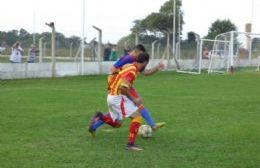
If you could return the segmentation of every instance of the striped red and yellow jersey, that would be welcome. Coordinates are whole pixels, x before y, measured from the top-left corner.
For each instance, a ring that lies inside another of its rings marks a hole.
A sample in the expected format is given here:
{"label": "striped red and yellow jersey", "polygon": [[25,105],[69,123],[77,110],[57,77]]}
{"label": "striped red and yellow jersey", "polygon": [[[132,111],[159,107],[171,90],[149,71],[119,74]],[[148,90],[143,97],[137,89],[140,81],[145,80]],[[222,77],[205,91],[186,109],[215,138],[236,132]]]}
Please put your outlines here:
{"label": "striped red and yellow jersey", "polygon": [[123,86],[128,87],[129,89],[132,87],[133,83],[137,76],[138,72],[137,68],[135,63],[131,64],[128,64],[124,65],[120,71],[116,74],[110,75],[108,78],[108,93],[111,95],[117,95],[121,94],[120,87]]}

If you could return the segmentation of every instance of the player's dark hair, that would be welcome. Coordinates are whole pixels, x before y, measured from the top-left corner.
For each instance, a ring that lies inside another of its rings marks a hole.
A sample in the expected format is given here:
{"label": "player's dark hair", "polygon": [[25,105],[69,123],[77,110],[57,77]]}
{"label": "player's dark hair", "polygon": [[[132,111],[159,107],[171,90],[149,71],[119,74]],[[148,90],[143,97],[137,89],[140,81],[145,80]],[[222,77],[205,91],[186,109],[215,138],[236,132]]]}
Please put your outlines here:
{"label": "player's dark hair", "polygon": [[141,44],[139,44],[137,45],[133,48],[143,52],[147,52],[146,51],[145,47]]}
{"label": "player's dark hair", "polygon": [[140,53],[137,58],[136,62],[140,63],[149,62],[149,59],[150,57],[148,53],[144,52],[145,53]]}

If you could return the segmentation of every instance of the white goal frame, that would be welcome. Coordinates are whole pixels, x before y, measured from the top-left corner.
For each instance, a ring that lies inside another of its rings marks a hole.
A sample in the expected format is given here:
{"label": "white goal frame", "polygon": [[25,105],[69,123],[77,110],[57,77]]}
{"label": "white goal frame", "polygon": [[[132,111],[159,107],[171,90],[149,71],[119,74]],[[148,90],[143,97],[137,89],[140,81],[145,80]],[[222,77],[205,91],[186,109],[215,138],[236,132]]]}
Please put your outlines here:
{"label": "white goal frame", "polygon": [[[243,35],[249,39],[250,39],[248,52],[248,66],[252,66],[252,43],[254,38],[255,40],[256,36],[260,37],[260,34],[258,33],[241,32],[235,31],[232,31],[224,33],[217,35],[215,38],[216,43],[220,37],[226,35],[230,37],[228,40],[229,42],[229,55],[227,55],[227,63],[226,72],[233,71],[235,64],[235,63],[238,58],[235,52],[234,48],[234,44],[235,38],[236,40],[235,34],[239,35]],[[225,73],[224,71],[220,71],[212,70],[211,64],[209,64],[208,71],[208,73],[218,72]],[[260,64],[258,60],[258,68]]]}
{"label": "white goal frame", "polygon": [[260,56],[258,56],[258,63],[256,71],[260,71]]}
{"label": "white goal frame", "polygon": [[[191,71],[188,69],[177,69],[176,72],[181,73],[192,74],[196,75],[201,74],[202,52],[202,43],[199,35],[198,34],[194,34],[196,38],[196,53],[194,63],[198,63],[197,68],[195,66],[196,71]],[[181,44],[179,43],[177,43],[176,47],[178,62],[182,62],[182,63],[185,61],[180,58],[181,56],[181,50],[180,48]]]}

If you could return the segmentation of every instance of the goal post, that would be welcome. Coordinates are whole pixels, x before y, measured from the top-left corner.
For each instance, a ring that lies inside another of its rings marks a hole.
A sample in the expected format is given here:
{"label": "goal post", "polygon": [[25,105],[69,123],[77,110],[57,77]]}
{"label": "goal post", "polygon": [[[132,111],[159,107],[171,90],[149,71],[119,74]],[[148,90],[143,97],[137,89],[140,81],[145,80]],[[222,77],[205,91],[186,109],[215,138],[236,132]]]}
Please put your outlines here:
{"label": "goal post", "polygon": [[232,31],[217,35],[214,40],[210,39],[201,39],[197,34],[195,40],[191,41],[186,40],[178,43],[177,54],[177,58],[179,65],[177,72],[183,73],[196,74],[200,74],[203,70],[207,70],[209,74],[210,73],[226,73],[230,71],[233,73],[234,69],[240,70],[245,70],[255,68],[259,69],[260,62],[258,56],[260,56],[260,34],[243,32]]}
{"label": "goal post", "polygon": [[[253,67],[257,67],[257,55],[259,55],[260,50],[260,34],[254,33],[243,32],[231,31],[232,32],[228,32],[217,35],[215,39],[214,50],[216,51],[223,50],[223,46],[219,45],[219,41],[225,41],[225,46],[228,47],[228,55],[225,48],[225,52],[221,54],[223,56],[219,56],[218,60],[214,54],[213,54],[210,60],[210,63],[208,69],[208,73],[219,72],[223,72],[221,73],[228,72],[228,71],[233,72],[234,68],[239,69],[249,69]],[[226,67],[220,66],[213,66],[213,64],[217,65],[217,62],[222,62],[220,61],[225,62]]]}
{"label": "goal post", "polygon": [[[184,47],[180,48],[182,49],[181,55],[179,57],[178,56],[181,67],[177,72],[183,73],[196,74],[200,74],[204,70],[208,70],[212,72],[214,72],[212,71],[218,72],[214,70],[215,68],[220,66],[224,68],[225,67],[227,67],[227,55],[229,55],[229,41],[220,40],[202,39],[197,39],[196,42],[189,44],[186,43],[186,48]],[[210,67],[210,69],[207,68]]]}
{"label": "goal post", "polygon": [[231,59],[229,56],[232,49],[230,47],[230,41],[225,39],[221,40],[211,40],[207,39],[207,41],[212,42],[213,42],[212,47],[210,51],[209,57],[208,72],[209,73],[224,73],[228,71],[229,69],[229,64],[231,64]]}
{"label": "goal post", "polygon": [[187,40],[180,43],[178,43],[177,54],[178,54],[177,58],[179,63],[179,67],[177,70],[177,72],[181,73],[196,74],[200,74],[201,72],[201,49],[201,43],[199,35],[195,34],[194,33],[195,39],[194,41],[189,41]]}
{"label": "goal post", "polygon": [[256,71],[259,71],[260,69],[260,56],[258,56],[258,60],[257,67]]}

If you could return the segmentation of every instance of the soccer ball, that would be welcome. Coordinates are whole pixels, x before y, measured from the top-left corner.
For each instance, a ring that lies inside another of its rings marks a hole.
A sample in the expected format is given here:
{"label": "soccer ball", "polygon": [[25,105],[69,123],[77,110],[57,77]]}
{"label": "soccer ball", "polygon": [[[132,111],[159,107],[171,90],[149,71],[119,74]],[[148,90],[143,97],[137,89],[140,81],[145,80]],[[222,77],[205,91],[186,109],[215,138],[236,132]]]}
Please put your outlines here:
{"label": "soccer ball", "polygon": [[152,137],[152,128],[148,125],[141,125],[139,128],[138,133],[141,137],[146,138]]}

